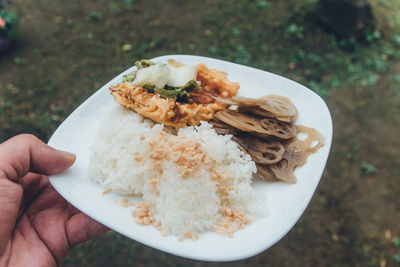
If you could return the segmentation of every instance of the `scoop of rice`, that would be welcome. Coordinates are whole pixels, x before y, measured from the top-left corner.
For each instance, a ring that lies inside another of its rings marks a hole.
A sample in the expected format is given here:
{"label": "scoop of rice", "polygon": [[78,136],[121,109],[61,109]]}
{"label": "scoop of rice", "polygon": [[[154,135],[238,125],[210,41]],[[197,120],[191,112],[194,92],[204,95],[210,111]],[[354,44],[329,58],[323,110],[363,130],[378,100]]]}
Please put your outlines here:
{"label": "scoop of rice", "polygon": [[256,172],[256,167],[250,156],[241,151],[229,135],[224,136],[216,134],[209,123],[203,122],[199,127],[188,127],[180,129],[177,135],[168,134],[163,131],[163,125],[156,124],[129,110],[119,107],[115,107],[101,124],[97,138],[92,148],[89,173],[92,180],[121,195],[134,195],[141,196],[144,201],[134,213],[139,223],[146,224],[151,223],[164,232],[175,235],[186,235],[190,232],[190,237],[195,238],[197,233],[212,230],[222,234],[230,235],[250,222],[251,217],[258,216],[262,200],[257,196],[251,185],[252,174]]}

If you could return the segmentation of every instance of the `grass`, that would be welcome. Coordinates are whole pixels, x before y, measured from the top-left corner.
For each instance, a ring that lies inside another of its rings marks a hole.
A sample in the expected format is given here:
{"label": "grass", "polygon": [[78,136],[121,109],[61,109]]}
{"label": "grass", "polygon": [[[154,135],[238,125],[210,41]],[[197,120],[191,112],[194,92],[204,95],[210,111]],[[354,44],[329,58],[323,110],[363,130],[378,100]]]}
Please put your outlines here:
{"label": "grass", "polygon": [[[271,249],[255,257],[229,264],[235,266],[383,266],[393,266],[398,263],[400,250],[398,245],[399,229],[400,153],[397,135],[400,131],[400,17],[400,3],[395,0],[371,0],[378,23],[377,30],[368,33],[364,41],[340,40],[317,25],[310,15],[318,1],[303,0],[291,1],[183,1],[175,0],[159,1],[128,0],[120,1],[48,1],[30,2],[14,0],[13,7],[20,13],[21,23],[16,44],[9,53],[0,57],[0,139],[3,140],[19,132],[31,132],[46,141],[63,120],[84,100],[113,77],[129,67],[138,59],[178,53],[208,56],[244,64],[279,74],[304,84],[322,96],[329,106],[334,122],[334,137],[331,155],[320,185],[309,207],[292,231]],[[229,265],[190,261],[157,251],[111,232],[74,249],[64,262],[65,266],[141,265],[152,266],[178,266],[182,265],[209,266]]]}

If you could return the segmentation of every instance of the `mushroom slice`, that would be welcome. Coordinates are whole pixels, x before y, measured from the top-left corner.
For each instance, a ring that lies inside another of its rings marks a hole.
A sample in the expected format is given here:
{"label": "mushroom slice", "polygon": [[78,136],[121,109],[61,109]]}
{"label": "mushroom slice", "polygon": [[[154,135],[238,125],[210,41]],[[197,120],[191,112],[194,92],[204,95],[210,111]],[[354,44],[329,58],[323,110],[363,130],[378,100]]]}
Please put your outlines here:
{"label": "mushroom slice", "polygon": [[[318,131],[313,128],[308,127],[300,125],[296,125],[297,136],[291,140],[285,145],[286,149],[292,150],[297,153],[301,151],[304,155],[304,161],[301,166],[306,163],[306,160],[309,155],[314,153],[320,148],[324,145],[324,138]],[[305,138],[300,139],[301,135],[305,135]]]}
{"label": "mushroom slice", "polygon": [[[247,148],[246,150],[254,161],[255,162],[260,164],[269,165],[279,162],[282,158],[282,154],[274,150],[277,147],[273,147],[273,149],[268,149],[263,152],[251,149],[252,148]],[[282,149],[283,151],[285,150],[283,149]]]}
{"label": "mushroom slice", "polygon": [[217,134],[224,135],[230,134],[232,135],[235,133],[230,130],[232,129],[227,128],[213,127],[213,128]]}
{"label": "mushroom slice", "polygon": [[307,158],[310,154],[315,153],[318,149],[324,145],[324,139],[322,135],[317,131],[315,129],[303,126],[296,126],[298,134],[304,134],[308,136],[303,140],[298,139],[299,135],[286,143],[285,146],[285,153],[284,153],[281,161],[276,164],[270,165],[270,169],[274,174],[276,178],[288,183],[296,183],[296,178],[294,172],[295,168],[303,165],[307,162]]}
{"label": "mushroom slice", "polygon": [[265,118],[265,117],[270,118],[274,118],[281,121],[285,122],[292,123],[295,121],[295,117],[276,117],[275,114],[260,108],[261,107],[255,106],[238,106],[237,111],[243,113],[247,113],[251,114]]}
{"label": "mushroom slice", "polygon": [[217,134],[225,135],[230,134],[235,135],[237,131],[237,129],[221,121],[212,120],[208,122],[211,124],[212,124],[213,128]]}
{"label": "mushroom slice", "polygon": [[283,122],[273,118],[267,118],[261,120],[261,124],[263,128],[272,133],[270,134],[273,135],[279,138],[284,139],[289,139],[297,135],[296,127],[292,124]]}
{"label": "mushroom slice", "polygon": [[214,126],[212,127],[227,128],[236,129],[231,126],[219,120],[213,119],[208,122],[212,125]]}
{"label": "mushroom slice", "polygon": [[240,139],[234,135],[232,136],[232,140],[236,142],[238,145],[239,149],[246,153],[248,153],[246,149],[247,145],[248,144],[246,144]]}
{"label": "mushroom slice", "polygon": [[251,116],[244,114],[238,112],[234,110],[223,110],[216,113],[215,116],[217,119],[222,121],[242,131],[249,132],[254,132],[268,134],[272,134],[268,131],[262,127],[260,120]]}
{"label": "mushroom slice", "polygon": [[263,117],[267,117],[272,118],[270,117],[274,118],[275,116],[274,114],[270,112],[260,108],[257,106],[238,106],[237,111],[243,113],[248,113]]}
{"label": "mushroom slice", "polygon": [[228,105],[237,105],[237,103],[233,101],[229,98],[225,98],[214,96],[211,95],[211,97],[220,102]]}
{"label": "mushroom slice", "polygon": [[275,182],[280,181],[280,180],[276,178],[274,174],[270,169],[268,165],[266,165],[256,164],[257,169],[257,173],[256,174],[260,177],[266,180],[273,181]]}
{"label": "mushroom slice", "polygon": [[237,134],[236,139],[239,139],[239,144],[247,151],[255,162],[261,164],[273,164],[278,162],[281,160],[285,150],[283,145],[279,141],[273,140],[260,140],[259,138],[246,134]]}
{"label": "mushroom slice", "polygon": [[289,117],[295,119],[297,116],[297,110],[293,103],[287,98],[285,97],[274,95],[269,95],[265,96],[259,97],[265,101],[266,102],[258,107],[274,114],[276,118],[277,117],[283,118],[285,117]]}
{"label": "mushroom slice", "polygon": [[258,98],[253,98],[239,97],[235,96],[231,98],[232,101],[236,103],[236,105],[239,104],[239,106],[257,106],[262,105],[266,103],[266,100],[265,100]]}
{"label": "mushroom slice", "polygon": [[286,154],[285,154],[281,161],[276,164],[272,165],[269,166],[270,169],[276,179],[280,180],[286,183],[291,183],[293,184],[297,182],[297,179],[294,173],[295,166],[294,168],[292,164],[296,164],[296,159],[297,159],[293,154],[289,153],[288,153]]}

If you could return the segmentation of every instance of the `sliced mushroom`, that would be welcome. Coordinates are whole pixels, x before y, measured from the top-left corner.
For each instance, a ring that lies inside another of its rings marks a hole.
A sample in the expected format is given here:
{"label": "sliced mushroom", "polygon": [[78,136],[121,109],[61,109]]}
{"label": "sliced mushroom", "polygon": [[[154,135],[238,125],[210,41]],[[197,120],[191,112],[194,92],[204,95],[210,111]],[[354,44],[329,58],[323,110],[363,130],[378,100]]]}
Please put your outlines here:
{"label": "sliced mushroom", "polygon": [[302,140],[298,138],[297,137],[289,141],[286,145],[287,148],[292,150],[296,152],[303,152],[305,156],[303,165],[306,161],[307,157],[311,154],[315,153],[318,149],[324,146],[324,137],[316,130],[315,129],[300,125],[296,126],[297,133],[306,135],[306,138]]}
{"label": "sliced mushroom", "polygon": [[306,139],[302,140],[294,138],[288,142],[285,146],[285,153],[284,153],[281,161],[277,163],[269,166],[276,178],[288,183],[296,183],[296,177],[294,176],[294,172],[295,168],[303,165],[307,162],[307,158],[310,154],[315,153],[318,149],[324,145],[324,138],[319,132],[314,129],[303,126],[297,126],[297,133],[303,133],[307,135]]}
{"label": "sliced mushroom", "polygon": [[238,145],[239,149],[246,153],[248,153],[246,149],[246,147],[247,145],[241,140],[234,135],[232,138],[232,140],[236,142]]}
{"label": "sliced mushroom", "polygon": [[273,139],[261,140],[261,139],[251,135],[246,134],[248,133],[239,132],[236,136],[249,147],[255,150],[259,151],[263,151],[269,149],[273,149],[276,151],[282,151],[282,155],[284,151],[284,148],[282,144],[278,141]]}
{"label": "sliced mushroom", "polygon": [[257,106],[238,106],[237,111],[243,113],[247,113],[251,114],[264,118],[276,118],[276,119],[284,122],[293,123],[295,119],[296,118],[288,117],[276,117],[275,114],[260,108]]}
{"label": "sliced mushroom", "polygon": [[270,169],[268,165],[266,165],[256,164],[257,170],[257,175],[262,178],[269,181],[273,181],[275,182],[280,181],[280,180],[276,178],[274,174]]}
{"label": "sliced mushroom", "polygon": [[237,97],[235,96],[231,98],[232,101],[241,106],[257,106],[265,104],[267,102],[264,100],[259,98],[255,98]]}
{"label": "sliced mushroom", "polygon": [[227,128],[213,127],[213,128],[217,134],[224,135],[232,134],[233,136],[234,132],[233,132],[229,129]]}
{"label": "sliced mushroom", "polygon": [[272,164],[276,163],[280,161],[285,150],[283,146],[279,141],[271,140],[265,141],[267,140],[260,140],[259,138],[243,133],[236,135],[234,140],[238,142],[250,155],[255,162],[261,164]]}
{"label": "sliced mushroom", "polygon": [[287,183],[295,183],[297,182],[297,178],[294,174],[294,169],[291,163],[294,163],[296,158],[293,155],[289,153],[285,153],[283,159],[279,162],[277,164],[271,165],[269,167],[275,178]]}
{"label": "sliced mushroom", "polygon": [[234,110],[223,110],[216,113],[215,116],[217,119],[222,121],[242,131],[249,132],[255,132],[259,133],[270,134],[270,132],[264,129],[261,124],[260,120],[251,116],[244,114],[238,112]]}
{"label": "sliced mushroom", "polygon": [[263,109],[261,109],[257,106],[238,106],[237,110],[241,113],[248,113],[262,117],[266,117],[273,118],[276,116],[274,114],[270,112]]}
{"label": "sliced mushroom", "polygon": [[[324,140],[322,135],[314,129],[303,126],[296,126],[293,124],[297,116],[297,109],[288,98],[274,95],[270,95],[257,99],[252,99],[239,97],[223,100],[232,105],[236,105],[238,110],[224,110],[219,112],[214,116],[221,121],[211,122],[216,130],[222,134],[233,134],[232,139],[237,142],[240,149],[248,153],[256,163],[257,169],[257,175],[271,181],[282,181],[288,183],[295,183],[297,179],[293,172],[296,168],[305,164],[309,155],[316,152],[320,147],[324,145]],[[304,140],[298,139],[298,133],[308,135]],[[285,142],[284,145],[280,142]]]}
{"label": "sliced mushroom", "polygon": [[232,135],[236,134],[237,130],[237,129],[221,121],[212,120],[208,122],[213,125],[213,129],[215,130],[217,134],[227,135],[228,134],[232,134]]}
{"label": "sliced mushroom", "polygon": [[213,96],[211,97],[218,101],[225,104],[230,105],[237,105],[237,103],[233,101],[229,98],[223,98],[215,96]]}
{"label": "sliced mushroom", "polygon": [[259,97],[265,101],[265,104],[258,106],[262,109],[272,113],[277,117],[283,118],[288,117],[295,119],[297,116],[297,110],[293,103],[287,98],[285,97],[274,95],[266,95],[268,96]]}
{"label": "sliced mushroom", "polygon": [[210,120],[209,123],[213,125],[213,127],[226,128],[235,129],[235,128],[219,120],[213,119],[214,120]]}
{"label": "sliced mushroom", "polygon": [[267,119],[262,119],[261,122],[262,127],[268,131],[273,135],[279,138],[284,139],[289,139],[297,135],[296,127],[293,124],[282,122],[276,119],[272,118],[265,118]]}
{"label": "sliced mushroom", "polygon": [[259,151],[249,148],[245,150],[250,154],[250,155],[254,162],[265,165],[270,165],[276,163],[280,161],[282,157],[283,156],[273,150],[268,150],[264,152]]}

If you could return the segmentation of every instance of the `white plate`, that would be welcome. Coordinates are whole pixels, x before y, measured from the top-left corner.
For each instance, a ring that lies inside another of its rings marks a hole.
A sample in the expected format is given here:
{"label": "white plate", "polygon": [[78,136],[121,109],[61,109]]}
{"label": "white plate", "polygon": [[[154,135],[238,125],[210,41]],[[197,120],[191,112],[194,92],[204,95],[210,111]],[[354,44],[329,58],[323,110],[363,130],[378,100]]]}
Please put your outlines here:
{"label": "white plate", "polygon": [[[114,106],[118,105],[109,92],[108,87],[122,81],[122,75],[131,72],[133,68],[126,70],[101,88],[74,111],[61,125],[55,132],[49,141],[49,145],[56,148],[76,153],[77,161],[70,169],[60,174],[51,177],[50,182],[59,193],[68,201],[83,212],[112,229],[132,239],[149,246],[169,253],[188,258],[207,261],[231,261],[246,258],[257,254],[269,248],[283,237],[296,223],[306,208],[313,195],[322,175],[329,153],[332,137],[332,121],[328,108],[322,99],[316,94],[300,84],[274,74],[253,68],[211,58],[185,55],[170,55],[152,59],[163,63],[172,58],[186,64],[204,63],[209,67],[225,71],[229,74],[229,79],[240,83],[239,96],[257,97],[268,94],[275,94],[289,97],[300,112],[296,123],[314,128],[320,132],[325,138],[325,145],[308,158],[308,163],[294,172],[299,181],[293,185],[281,183],[257,182],[253,184],[255,190],[265,195],[268,214],[263,218],[255,220],[243,229],[236,232],[232,238],[221,236],[213,232],[208,232],[200,235],[197,241],[186,239],[180,242],[176,236],[164,236],[152,226],[142,226],[135,224],[134,219],[131,215],[131,208],[125,208],[120,205],[119,201],[122,197],[112,193],[103,196],[104,189],[90,180],[88,173],[90,152],[89,148],[95,138],[99,123],[103,116]],[[134,202],[138,203],[138,199],[132,198]]]}

